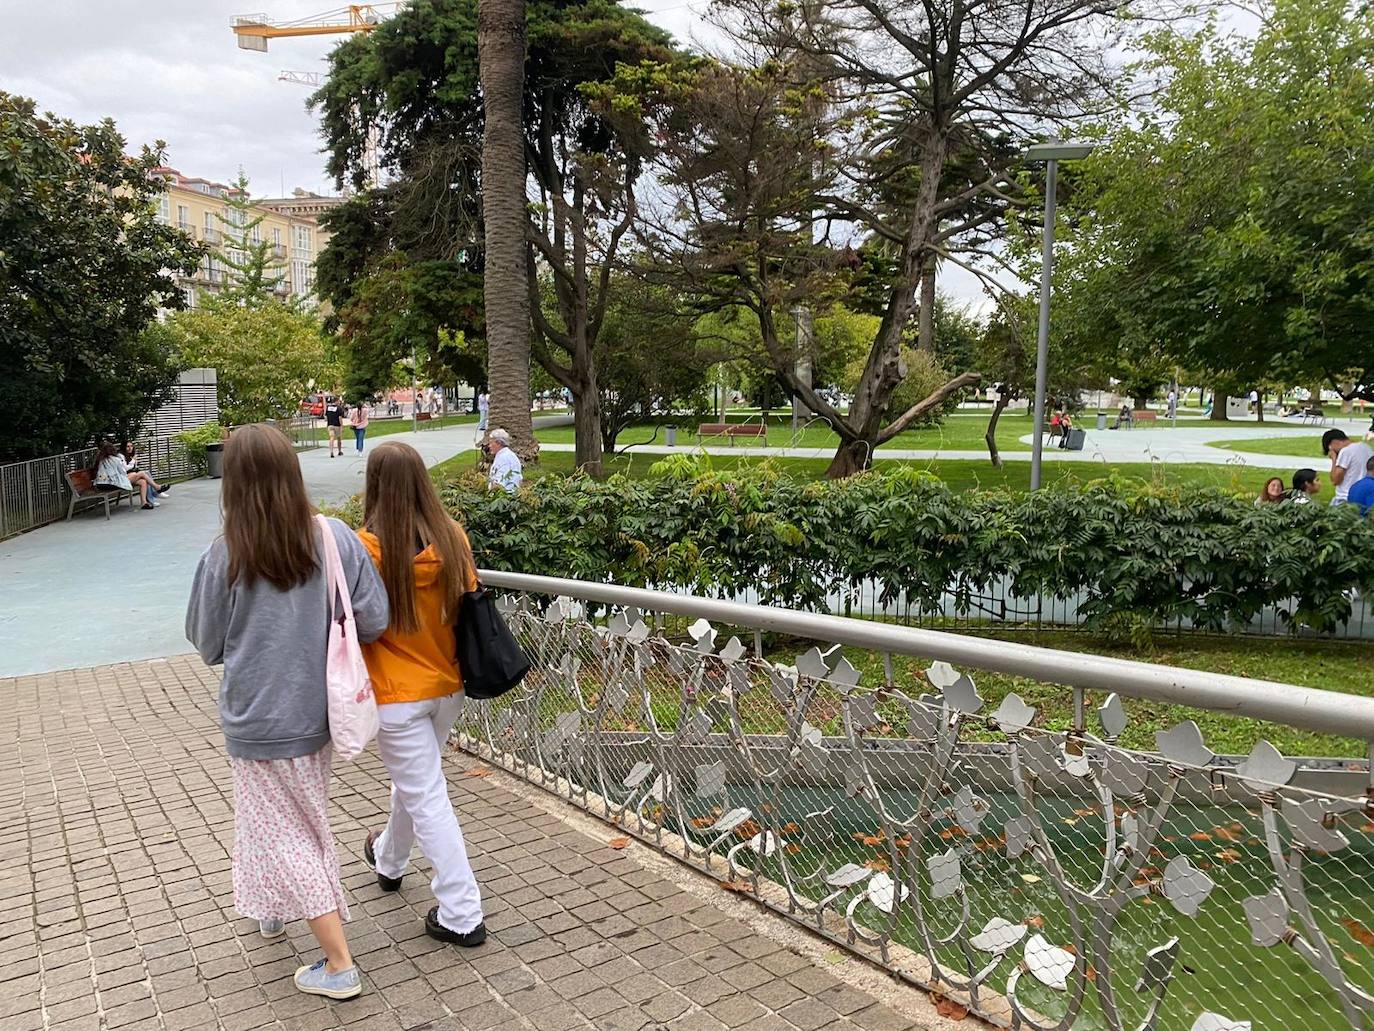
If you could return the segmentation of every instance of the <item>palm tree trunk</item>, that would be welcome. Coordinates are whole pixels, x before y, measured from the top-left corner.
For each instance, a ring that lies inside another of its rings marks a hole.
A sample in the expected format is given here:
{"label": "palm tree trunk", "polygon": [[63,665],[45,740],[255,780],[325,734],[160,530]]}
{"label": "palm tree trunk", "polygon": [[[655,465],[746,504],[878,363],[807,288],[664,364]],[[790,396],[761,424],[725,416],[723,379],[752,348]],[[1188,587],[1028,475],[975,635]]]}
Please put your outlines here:
{"label": "palm tree trunk", "polygon": [[525,0],[478,0],[479,67],[485,114],[482,162],[482,188],[485,241],[484,292],[490,390],[489,426],[503,428],[511,434],[513,448],[524,460],[537,456],[530,409],[530,321],[526,250],[525,152],[522,113],[525,54]]}

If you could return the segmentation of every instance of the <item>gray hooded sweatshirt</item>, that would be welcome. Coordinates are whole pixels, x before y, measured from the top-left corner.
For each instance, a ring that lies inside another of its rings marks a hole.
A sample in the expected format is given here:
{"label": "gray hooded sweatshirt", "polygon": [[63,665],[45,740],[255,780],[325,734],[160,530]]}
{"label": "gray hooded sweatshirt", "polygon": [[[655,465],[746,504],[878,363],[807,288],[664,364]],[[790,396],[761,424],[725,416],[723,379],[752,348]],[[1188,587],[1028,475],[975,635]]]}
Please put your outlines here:
{"label": "gray hooded sweatshirt", "polygon": [[[260,579],[249,588],[241,582],[228,586],[228,548],[222,536],[203,554],[196,572],[186,618],[186,635],[208,665],[224,664],[218,705],[227,748],[232,757],[254,760],[294,758],[313,754],[330,742],[325,686],[326,654],[330,613],[322,565],[303,585],[284,591]],[[377,639],[389,622],[388,598],[378,572],[356,535],[344,523],[330,518],[350,592],[358,634],[363,643]]]}

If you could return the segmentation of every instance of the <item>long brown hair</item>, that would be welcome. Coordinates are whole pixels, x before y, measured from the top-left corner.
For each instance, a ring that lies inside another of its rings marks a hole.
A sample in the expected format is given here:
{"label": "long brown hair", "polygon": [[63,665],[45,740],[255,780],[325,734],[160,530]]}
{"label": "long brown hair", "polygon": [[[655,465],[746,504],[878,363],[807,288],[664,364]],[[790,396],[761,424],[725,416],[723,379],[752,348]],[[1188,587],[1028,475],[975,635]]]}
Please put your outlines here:
{"label": "long brown hair", "polygon": [[224,535],[229,552],[228,580],[231,585],[241,580],[251,587],[260,577],[283,591],[305,583],[317,568],[313,512],[307,496],[297,457],[289,440],[275,427],[259,424],[237,428],[225,447],[221,503],[224,514]]}
{"label": "long brown hair", "polygon": [[390,601],[392,630],[402,633],[414,633],[420,628],[416,605],[413,560],[417,551],[433,545],[442,563],[439,581],[445,619],[451,621],[456,615],[461,597],[475,578],[475,563],[466,537],[445,511],[419,454],[405,443],[389,441],[372,450],[366,468],[364,510],[364,526],[378,538],[381,551],[380,573]]}

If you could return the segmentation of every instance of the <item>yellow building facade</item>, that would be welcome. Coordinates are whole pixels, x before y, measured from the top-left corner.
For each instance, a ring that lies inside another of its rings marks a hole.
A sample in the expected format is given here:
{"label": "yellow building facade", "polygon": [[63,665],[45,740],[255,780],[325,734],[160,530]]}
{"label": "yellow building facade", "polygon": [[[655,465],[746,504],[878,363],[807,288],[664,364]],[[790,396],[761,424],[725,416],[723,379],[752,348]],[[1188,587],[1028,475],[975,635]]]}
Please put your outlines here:
{"label": "yellow building facade", "polygon": [[235,260],[243,260],[232,253],[231,244],[240,234],[235,229],[241,219],[248,221],[261,217],[261,221],[246,232],[250,243],[267,242],[274,275],[282,276],[279,293],[314,304],[315,261],[329,239],[329,233],[320,226],[314,214],[338,203],[339,199],[303,195],[318,203],[289,206],[280,202],[255,202],[246,214],[226,204],[235,191],[232,186],[210,180],[185,176],[177,170],[163,166],[154,172],[167,186],[156,202],[159,219],[212,248],[192,276],[177,275],[177,281],[190,307],[197,307],[205,297],[222,291],[233,271],[223,258],[227,252]]}

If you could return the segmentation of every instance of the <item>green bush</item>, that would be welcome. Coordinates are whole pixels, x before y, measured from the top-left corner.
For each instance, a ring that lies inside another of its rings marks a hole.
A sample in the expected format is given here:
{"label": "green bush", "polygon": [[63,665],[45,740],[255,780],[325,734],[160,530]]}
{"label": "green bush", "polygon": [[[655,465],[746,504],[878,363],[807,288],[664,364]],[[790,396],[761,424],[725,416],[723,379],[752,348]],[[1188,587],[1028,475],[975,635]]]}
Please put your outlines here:
{"label": "green bush", "polygon": [[950,592],[961,612],[973,615],[973,598],[1003,580],[1018,598],[1075,599],[1087,626],[1135,639],[1182,619],[1209,630],[1225,631],[1272,607],[1294,627],[1333,631],[1351,615],[1351,588],[1374,592],[1374,520],[1361,520],[1353,506],[1281,505],[1260,507],[1219,490],[1143,488],[1107,479],[1081,488],[1019,493],[1004,491],[955,492],[927,473],[899,467],[839,481],[795,481],[763,465],[747,471],[713,472],[679,455],[657,466],[650,479],[550,477],[529,480],[516,495],[487,490],[483,479],[470,473],[440,488],[447,507],[466,525],[481,567],[716,595],[753,591],[762,604],[824,610],[828,595],[874,584],[885,603],[903,597],[932,609]]}
{"label": "green bush", "polygon": [[206,451],[207,445],[221,441],[224,433],[223,427],[217,422],[211,422],[195,428],[182,431],[173,438],[186,447],[190,464],[194,475],[199,476],[207,475],[208,469]]}

